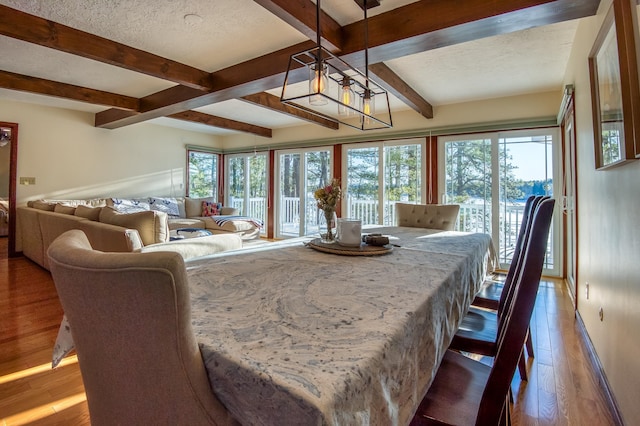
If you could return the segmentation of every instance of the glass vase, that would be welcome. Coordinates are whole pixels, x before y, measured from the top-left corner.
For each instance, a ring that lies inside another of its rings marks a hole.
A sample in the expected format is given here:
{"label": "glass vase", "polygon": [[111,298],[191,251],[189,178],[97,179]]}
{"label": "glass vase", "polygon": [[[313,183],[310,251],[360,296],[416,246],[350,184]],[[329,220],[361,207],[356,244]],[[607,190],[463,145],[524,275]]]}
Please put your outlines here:
{"label": "glass vase", "polygon": [[321,242],[327,244],[336,243],[336,237],[337,215],[334,209],[325,209],[320,216],[319,221],[319,230]]}

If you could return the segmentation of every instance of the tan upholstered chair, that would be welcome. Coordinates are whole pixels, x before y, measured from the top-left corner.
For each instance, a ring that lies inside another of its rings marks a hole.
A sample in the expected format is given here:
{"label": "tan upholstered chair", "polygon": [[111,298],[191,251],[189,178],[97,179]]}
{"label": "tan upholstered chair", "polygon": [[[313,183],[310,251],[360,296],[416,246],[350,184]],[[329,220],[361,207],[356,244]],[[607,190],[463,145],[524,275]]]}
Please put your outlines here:
{"label": "tan upholstered chair", "polygon": [[459,212],[460,205],[415,204],[396,203],[396,225],[399,226],[424,228],[446,230],[454,230]]}
{"label": "tan upholstered chair", "polygon": [[92,425],[126,424],[131,425],[155,425],[168,424],[200,425],[207,424],[220,425],[237,424],[212,392],[198,346],[191,326],[190,309],[190,298],[183,259],[179,254],[170,252],[140,253],[106,253],[93,250],[82,230],[71,230],[63,234],[54,241],[48,250],[52,275],[64,310],[70,325],[87,397]]}

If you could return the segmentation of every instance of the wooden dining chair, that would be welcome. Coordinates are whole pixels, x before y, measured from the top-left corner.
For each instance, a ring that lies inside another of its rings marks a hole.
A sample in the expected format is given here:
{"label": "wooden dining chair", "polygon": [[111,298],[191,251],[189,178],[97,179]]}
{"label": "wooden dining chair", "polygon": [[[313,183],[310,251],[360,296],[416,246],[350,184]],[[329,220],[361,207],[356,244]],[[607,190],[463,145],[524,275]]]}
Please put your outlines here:
{"label": "wooden dining chair", "polygon": [[422,400],[411,422],[412,426],[435,425],[486,425],[509,424],[510,406],[508,400],[510,384],[521,354],[535,303],[545,256],[549,231],[555,200],[551,199],[542,202],[534,214],[529,240],[522,258],[522,267],[518,269],[514,278],[512,302],[505,309],[505,326],[500,330],[496,345],[495,359],[491,367],[451,350],[447,350],[434,379],[425,396]]}
{"label": "wooden dining chair", "polygon": [[[496,294],[494,298],[484,297],[488,294],[480,292],[480,296],[476,296],[467,314],[463,320],[451,343],[450,348],[454,350],[470,352],[476,354],[493,357],[497,351],[496,342],[504,317],[505,306],[509,303],[515,277],[518,269],[522,267],[523,256],[530,234],[534,214],[541,201],[550,197],[536,196],[538,197],[530,197],[525,205],[525,211],[521,228],[517,239],[511,264],[506,279],[502,284],[499,292],[496,285],[491,291]],[[518,364],[521,379],[527,381],[528,377],[524,350]],[[533,356],[533,347],[529,328],[525,344],[529,356]],[[492,286],[493,282],[487,285]]]}
{"label": "wooden dining chair", "polygon": [[[541,201],[550,197],[531,195],[525,203],[520,228],[516,240],[510,266],[504,281],[487,280],[471,303],[470,313],[464,320],[460,328],[460,336],[453,345],[460,345],[459,339],[469,339],[481,342],[465,342],[463,346],[469,349],[479,344],[482,349],[484,341],[493,342],[497,336],[498,318],[503,308],[516,271],[531,224],[533,214]],[[523,353],[519,365],[520,377],[526,381],[527,377],[526,361]],[[534,355],[530,328],[527,334],[525,346],[530,357]],[[481,349],[481,355],[490,355]],[[492,310],[492,312],[476,308],[483,308]],[[493,353],[493,348],[487,350]]]}

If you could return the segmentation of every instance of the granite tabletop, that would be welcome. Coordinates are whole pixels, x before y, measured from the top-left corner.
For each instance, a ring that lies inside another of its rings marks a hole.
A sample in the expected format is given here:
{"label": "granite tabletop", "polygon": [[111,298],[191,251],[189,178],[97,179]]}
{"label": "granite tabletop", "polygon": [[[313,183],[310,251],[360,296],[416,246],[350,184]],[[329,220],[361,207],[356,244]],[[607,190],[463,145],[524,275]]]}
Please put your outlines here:
{"label": "granite tabletop", "polygon": [[192,321],[213,390],[220,400],[243,425],[407,425],[429,386],[456,329],[484,278],[488,263],[491,241],[489,235],[410,228],[388,227],[374,230],[389,236],[396,247],[388,254],[372,257],[335,255],[316,251],[305,246],[303,239],[271,244],[252,250],[225,253],[187,263],[192,303]]}

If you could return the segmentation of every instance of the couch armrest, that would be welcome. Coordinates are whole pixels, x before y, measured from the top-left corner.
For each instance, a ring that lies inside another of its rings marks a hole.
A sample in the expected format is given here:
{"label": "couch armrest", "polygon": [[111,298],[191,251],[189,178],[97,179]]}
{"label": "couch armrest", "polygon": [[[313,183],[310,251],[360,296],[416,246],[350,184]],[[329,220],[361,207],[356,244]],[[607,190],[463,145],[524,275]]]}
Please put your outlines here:
{"label": "couch armrest", "polygon": [[242,248],[242,240],[238,235],[232,234],[219,234],[208,236],[178,240],[162,243],[153,244],[142,247],[141,252],[170,251],[178,253],[186,260],[209,255],[229,250],[239,249]]}

